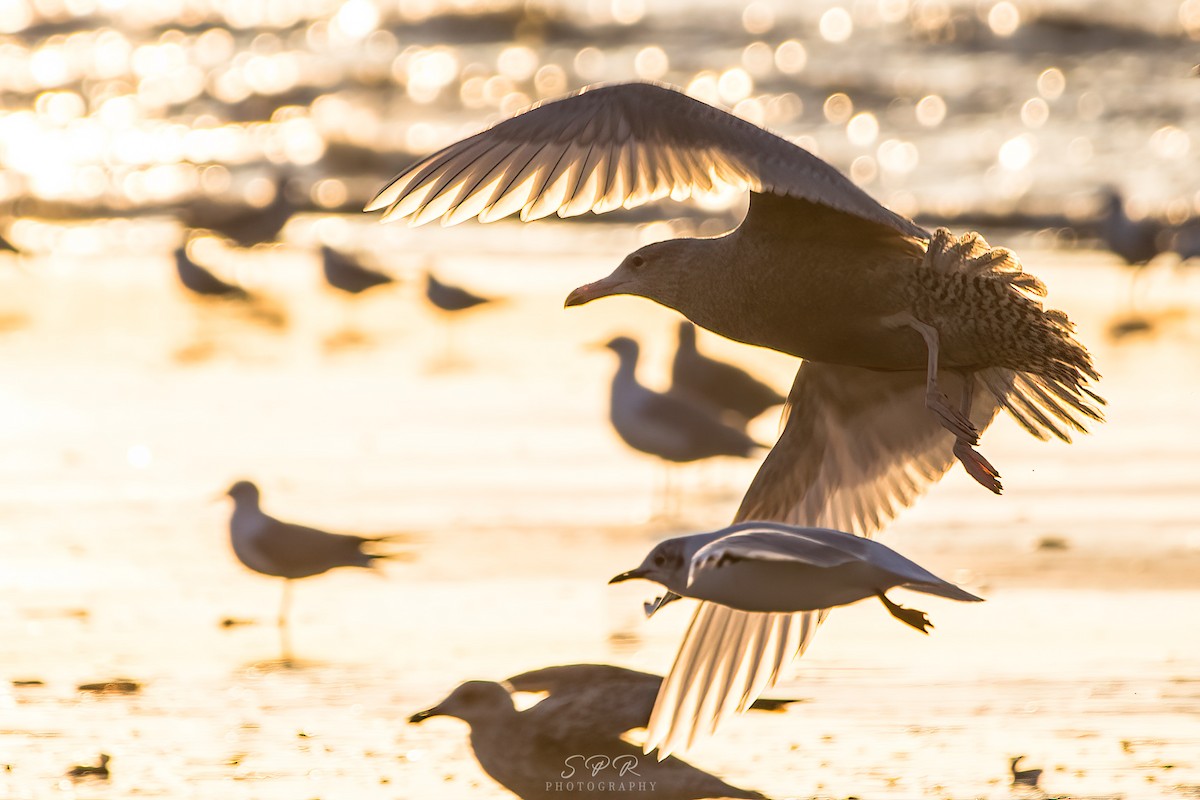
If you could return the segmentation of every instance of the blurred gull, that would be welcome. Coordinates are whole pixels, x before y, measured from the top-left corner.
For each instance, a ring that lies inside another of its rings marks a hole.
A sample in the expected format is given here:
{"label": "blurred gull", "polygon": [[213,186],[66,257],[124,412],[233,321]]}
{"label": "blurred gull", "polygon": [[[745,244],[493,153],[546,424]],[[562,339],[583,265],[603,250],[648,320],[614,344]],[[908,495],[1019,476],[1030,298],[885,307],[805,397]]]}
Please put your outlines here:
{"label": "blurred gull", "polygon": [[933,626],[923,612],[898,606],[884,594],[895,586],[960,601],[981,601],[975,596],[943,580],[882,544],[845,532],[819,528],[806,528],[771,522],[745,522],[716,531],[672,538],[656,545],[638,568],[616,575],[610,584],[637,578],[658,582],[675,594],[751,612],[782,612],[819,611],[876,596],[894,617],[924,633]]}
{"label": "blurred gull", "polygon": [[720,456],[750,457],[756,450],[766,448],[740,430],[724,424],[705,408],[677,395],[659,393],[640,384],[635,376],[640,349],[638,343],[629,337],[621,336],[608,341],[604,346],[617,354],[620,363],[611,385],[610,420],[621,439],[632,448],[668,461],[682,463]]}
{"label": "blurred gull", "polygon": [[363,266],[350,256],[327,246],[322,246],[321,250],[323,273],[328,285],[351,295],[358,295],[375,287],[393,283],[395,279],[383,273]]}
{"label": "blurred gull", "polygon": [[671,392],[684,394],[708,403],[720,410],[728,410],[745,420],[751,420],[770,408],[782,404],[786,398],[738,367],[708,357],[697,350],[695,326],[689,322],[680,322],[678,329],[678,346],[673,360]]}
{"label": "blurred gull", "polygon": [[194,294],[206,297],[217,297],[236,300],[250,300],[250,295],[244,288],[224,281],[217,277],[204,267],[191,260],[185,247],[179,247],[174,254],[177,274],[183,286]]}
{"label": "blurred gull", "polygon": [[102,752],[98,758],[98,764],[94,765],[77,765],[69,769],[65,774],[72,779],[79,779],[94,778],[107,781],[110,777],[110,770],[111,756]]}
{"label": "blurred gull", "polygon": [[1144,265],[1160,253],[1159,236],[1163,227],[1153,219],[1148,217],[1135,220],[1127,214],[1121,194],[1113,188],[1108,188],[1104,196],[1104,210],[1099,222],[1100,236],[1109,250],[1121,258],[1129,265]]}
{"label": "blurred gull", "polygon": [[1042,769],[1035,769],[1021,770],[1018,768],[1020,763],[1025,757],[1025,755],[1010,758],[1010,771],[1012,775],[1012,785],[1034,788],[1037,788],[1043,771]]}
{"label": "blurred gull", "polygon": [[425,294],[430,303],[440,310],[451,314],[467,310],[474,307],[491,302],[491,299],[476,295],[461,287],[439,281],[432,273],[428,272],[426,276],[426,285]]}
{"label": "blurred gull", "polygon": [[[632,448],[672,463],[686,463],[722,456],[749,458],[758,450],[767,447],[756,442],[740,429],[727,425],[716,416],[713,409],[681,395],[659,393],[640,384],[635,376],[640,347],[631,337],[615,337],[604,346],[618,354],[619,365],[612,382],[610,396],[610,420],[619,437]],[[671,502],[670,469],[668,465],[662,491],[662,513],[669,513]]]}
{"label": "blurred gull", "polygon": [[274,195],[268,205],[257,207],[241,204],[206,202],[196,202],[180,210],[179,217],[188,228],[204,229],[218,234],[242,247],[248,247],[256,244],[274,242],[296,209],[287,196],[288,177],[280,176],[275,179]]}
{"label": "blurred gull", "polygon": [[665,800],[690,800],[694,798],[764,798],[762,794],[733,786],[673,756],[661,762],[642,758],[640,749],[620,737],[650,713],[642,691],[626,696],[620,681],[604,690],[600,684],[588,684],[552,691],[550,697],[525,711],[517,711],[508,688],[498,682],[470,681],[460,685],[438,705],[410,716],[410,723],[419,723],[436,716],[453,716],[469,723],[471,748],[484,772],[523,800],[554,800],[569,794],[585,797],[600,796],[594,791],[584,792],[589,783],[604,782],[603,796],[631,800],[653,797]]}
{"label": "blurred gull", "polygon": [[[366,209],[387,208],[384,218],[452,224],[477,216],[485,222],[520,211],[523,219],[601,212],[717,188],[738,187],[751,190],[749,210],[739,229],[719,238],[660,241],[630,253],[610,276],[572,291],[566,303],[574,306],[611,294],[638,294],[670,307],[717,334],[804,358],[787,401],[784,432],[757,474],[734,520],[773,520],[871,535],[909,505],[958,460],[978,483],[999,494],[999,475],[972,446],[1002,407],[1035,437],[1064,439],[1102,417],[1089,383],[1099,377],[1065,314],[1042,307],[1043,285],[1008,250],[991,248],[975,233],[956,239],[943,229],[932,234],[883,207],[831,166],[795,145],[760,128],[659,84],[624,84],[593,88],[559,101],[547,102],[421,160],[395,178]],[[807,647],[826,612],[750,613],[702,601],[693,618],[651,718],[646,743],[667,753],[707,731],[776,681],[784,664]],[[715,661],[734,667],[713,672]]]}
{"label": "blurred gull", "polygon": [[227,493],[236,503],[230,524],[231,541],[234,552],[243,565],[260,574],[284,578],[284,588],[278,620],[285,661],[290,660],[290,645],[287,632],[287,619],[290,603],[291,581],[317,575],[338,567],[373,567],[376,560],[391,557],[384,554],[365,552],[362,546],[394,540],[395,536],[371,537],[337,534],[281,521],[263,512],[260,507],[260,491],[254,483],[242,480],[232,484]]}

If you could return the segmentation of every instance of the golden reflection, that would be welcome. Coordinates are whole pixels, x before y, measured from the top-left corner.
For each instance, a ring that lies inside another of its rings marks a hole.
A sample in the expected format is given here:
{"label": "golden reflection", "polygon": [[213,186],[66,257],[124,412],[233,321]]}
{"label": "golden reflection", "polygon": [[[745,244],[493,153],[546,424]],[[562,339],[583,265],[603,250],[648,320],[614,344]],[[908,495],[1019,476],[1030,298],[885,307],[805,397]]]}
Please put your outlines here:
{"label": "golden reflection", "polygon": [[849,96],[844,93],[838,92],[827,97],[823,106],[823,112],[827,121],[836,125],[843,125],[850,119],[854,112],[854,105]]}
{"label": "golden reflection", "polygon": [[819,31],[822,38],[832,43],[843,43],[852,37],[854,26],[850,13],[840,6],[834,6],[825,11],[822,15],[819,22]]}
{"label": "golden reflection", "polygon": [[924,127],[931,128],[936,127],[942,123],[945,118],[947,110],[945,101],[939,95],[927,95],[916,104],[915,112],[918,123]]}
{"label": "golden reflection", "polygon": [[775,12],[771,5],[761,0],[755,0],[747,5],[742,14],[742,24],[747,33],[757,36],[768,33],[775,25]]}
{"label": "golden reflection", "polygon": [[1001,37],[1009,37],[1016,33],[1021,24],[1020,12],[1015,5],[1007,0],[1003,0],[991,7],[987,14],[987,22],[993,33]]}

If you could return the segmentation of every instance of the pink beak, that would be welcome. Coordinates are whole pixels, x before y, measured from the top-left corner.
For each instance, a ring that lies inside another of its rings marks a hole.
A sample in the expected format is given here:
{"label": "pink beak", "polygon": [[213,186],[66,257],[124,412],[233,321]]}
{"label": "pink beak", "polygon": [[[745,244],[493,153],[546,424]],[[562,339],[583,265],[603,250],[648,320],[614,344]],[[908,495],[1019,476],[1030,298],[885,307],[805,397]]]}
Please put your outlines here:
{"label": "pink beak", "polygon": [[564,306],[569,307],[582,305],[596,299],[621,293],[620,288],[627,281],[616,279],[611,275],[605,278],[577,288],[570,293],[565,301]]}

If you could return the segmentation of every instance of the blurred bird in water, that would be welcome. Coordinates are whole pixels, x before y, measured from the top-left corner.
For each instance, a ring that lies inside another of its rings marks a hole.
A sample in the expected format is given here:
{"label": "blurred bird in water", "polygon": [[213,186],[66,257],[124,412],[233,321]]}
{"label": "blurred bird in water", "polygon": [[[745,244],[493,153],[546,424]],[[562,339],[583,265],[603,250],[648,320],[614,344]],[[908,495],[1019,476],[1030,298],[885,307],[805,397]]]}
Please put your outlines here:
{"label": "blurred bird in water", "polygon": [[718,410],[732,412],[745,421],[753,419],[772,407],[783,404],[787,398],[738,367],[708,357],[697,350],[695,326],[689,322],[681,322],[678,328],[678,346],[673,360],[671,393],[684,395],[712,405]]}
{"label": "blurred bird in water", "polygon": [[329,286],[351,295],[359,295],[375,287],[393,283],[394,279],[390,276],[378,271],[363,266],[355,259],[328,246],[322,246],[321,251],[324,276]]}
{"label": "blurred bird in water", "polygon": [[185,247],[181,246],[175,251],[174,256],[177,274],[183,286],[196,295],[212,298],[222,298],[241,301],[251,300],[251,295],[244,288],[227,282],[217,277],[204,267],[191,260]]}
{"label": "blurred bird in water", "polygon": [[[621,335],[603,345],[618,355],[619,365],[611,384],[610,403],[610,420],[618,435],[630,447],[672,463],[687,463],[720,456],[747,458],[767,446],[758,443],[741,430],[727,425],[711,413],[708,408],[679,395],[659,393],[639,383],[635,375],[641,347],[632,339]],[[664,485],[663,510],[667,510],[670,498],[669,467]]]}
{"label": "blurred bird in water", "polygon": [[[789,398],[785,428],[744,498],[734,521],[773,520],[873,535],[958,461],[980,485],[997,494],[1002,490],[998,472],[975,448],[984,429],[1004,408],[1034,437],[1066,440],[1102,417],[1103,400],[1091,388],[1100,376],[1067,315],[1042,303],[1047,288],[1005,248],[993,248],[977,233],[932,232],[884,207],[832,166],[784,138],[664,85],[636,83],[591,87],[561,100],[546,102],[432,154],[399,174],[366,208],[385,209],[384,219],[454,224],[476,216],[486,222],[519,212],[522,220],[605,212],[715,188],[748,190],[749,208],[739,227],[720,237],[661,240],[630,253],[610,275],[571,291],[566,306],[621,294],[646,297],[727,338],[802,358]],[[712,731],[723,716],[743,709],[764,687],[774,684],[787,660],[804,652],[827,611],[755,615],[702,601],[664,684],[647,732],[646,748],[667,752]]]}
{"label": "blurred bird in water", "polygon": [[[598,665],[578,665],[601,670],[581,672],[577,677],[599,680],[569,681],[561,672],[553,677],[549,696],[529,709],[518,711],[507,686],[491,681],[470,681],[462,684],[437,705],[411,715],[409,722],[415,724],[437,716],[457,717],[470,725],[470,743],[476,759],[487,774],[522,800],[556,800],[590,782],[603,781],[605,798],[680,800],[707,798],[740,798],[766,800],[759,792],[741,789],[674,757],[659,762],[641,757],[641,749],[621,738],[626,731],[644,725],[653,703],[653,692],[647,693],[642,681],[611,673]],[[540,691],[526,684],[512,688],[522,691]],[[574,667],[550,668],[570,671]],[[519,681],[534,673],[514,678]],[[600,796],[591,792],[580,796]]]}
{"label": "blurred bird in water", "polygon": [[238,204],[203,202],[184,207],[179,213],[180,220],[189,228],[207,230],[218,234],[242,247],[247,247],[257,244],[274,242],[297,208],[287,197],[288,177],[280,175],[276,178],[273,198],[269,203],[261,207]]}
{"label": "blurred bird in water", "polygon": [[1037,788],[1043,771],[1042,769],[1019,770],[1019,763],[1026,757],[1022,755],[1010,759],[1010,769],[1012,776],[1012,785]]}
{"label": "blurred bird in water", "polygon": [[98,759],[98,765],[76,765],[67,771],[67,776],[73,779],[90,778],[96,778],[102,780],[108,780],[110,776],[109,764],[112,758],[107,754],[101,753]]}
{"label": "blurred bird in water", "polygon": [[260,491],[253,482],[242,480],[233,484],[226,493],[235,503],[230,523],[231,545],[241,564],[263,575],[284,578],[284,587],[278,620],[284,662],[291,661],[291,648],[287,625],[292,580],[318,575],[335,568],[350,567],[371,568],[378,559],[396,557],[390,554],[363,551],[364,546],[397,540],[397,536],[368,537],[356,535],[337,534],[281,521],[263,512],[260,507]]}

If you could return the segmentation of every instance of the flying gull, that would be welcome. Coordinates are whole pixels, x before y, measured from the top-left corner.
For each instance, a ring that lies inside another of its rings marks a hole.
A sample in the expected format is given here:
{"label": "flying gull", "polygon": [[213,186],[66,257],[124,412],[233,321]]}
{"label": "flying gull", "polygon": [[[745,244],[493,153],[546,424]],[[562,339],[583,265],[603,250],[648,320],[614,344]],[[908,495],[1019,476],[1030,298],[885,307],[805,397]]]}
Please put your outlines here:
{"label": "flying gull", "polygon": [[678,596],[695,598],[749,612],[784,612],[819,611],[876,596],[894,617],[925,634],[932,626],[925,613],[896,605],[884,592],[896,586],[960,601],[981,601],[977,597],[939,578],[893,550],[870,539],[835,530],[794,526],[773,522],[745,522],[716,531],[671,538],[654,547],[640,566],[613,577],[610,584],[637,578],[658,582]]}

